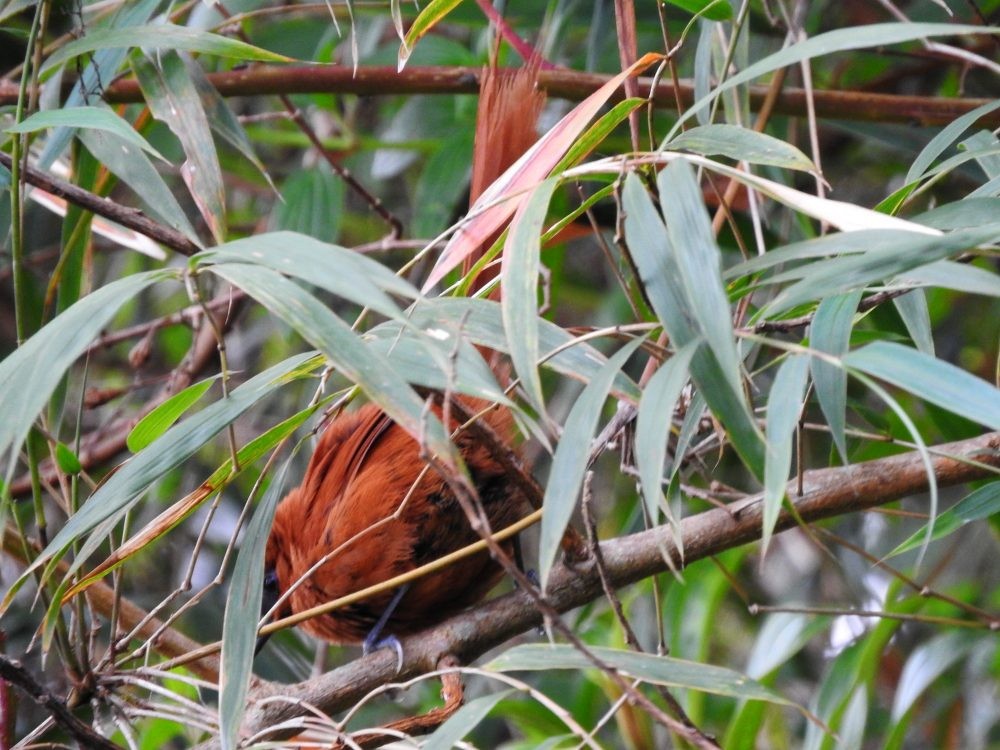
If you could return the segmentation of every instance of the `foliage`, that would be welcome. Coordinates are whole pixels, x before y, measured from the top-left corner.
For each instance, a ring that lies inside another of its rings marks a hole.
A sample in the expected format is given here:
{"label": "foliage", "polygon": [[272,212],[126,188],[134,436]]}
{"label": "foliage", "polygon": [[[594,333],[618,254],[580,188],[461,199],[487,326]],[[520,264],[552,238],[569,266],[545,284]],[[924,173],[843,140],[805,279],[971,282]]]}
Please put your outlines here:
{"label": "foliage", "polygon": [[[0,717],[5,736],[59,741],[91,724],[122,747],[184,746],[213,738],[226,747],[267,742],[269,734],[241,735],[260,597],[262,546],[276,502],[298,474],[322,415],[363,398],[375,402],[447,464],[456,458],[447,433],[425,407],[426,389],[473,394],[513,408],[535,476],[544,481],[544,513],[529,558],[547,595],[565,528],[585,519],[599,538],[625,541],[644,528],[668,528],[660,572],[548,623],[554,644],[509,644],[484,666],[464,665],[469,700],[426,743],[445,748],[465,738],[484,747],[716,747],[920,747],[1000,747],[998,628],[1000,499],[994,454],[960,480],[930,470],[941,445],[999,430],[1000,152],[997,92],[1000,3],[635,3],[631,0],[498,4],[446,1],[307,4],[114,2],[69,4],[8,0],[1,7],[0,144],[4,266],[0,419],[5,565],[1,634],[24,668],[0,688],[20,692],[32,674],[78,723],[25,701]],[[468,83],[492,55],[511,67],[532,43],[543,57],[539,81],[550,90],[541,143],[465,215],[476,106]],[[802,483],[822,467],[851,466],[914,450],[928,470],[914,488],[883,477],[892,502],[778,533],[795,521]],[[738,510],[762,505],[754,542],[721,545],[711,559],[685,558],[690,518],[721,504]],[[502,301],[475,297],[458,269],[471,248],[503,228]],[[313,641],[284,630],[254,668],[274,681],[308,680]],[[399,712],[373,692],[348,714],[350,731],[382,724]],[[507,352],[520,387],[503,392],[476,346]],[[405,696],[407,714],[436,705],[434,680],[418,676]],[[170,663],[172,657],[221,639],[221,662]],[[345,726],[310,714],[292,726],[330,740]],[[76,184],[84,200],[37,181],[47,174]],[[144,214],[163,231],[151,241]],[[110,218],[104,206],[134,207]]]}

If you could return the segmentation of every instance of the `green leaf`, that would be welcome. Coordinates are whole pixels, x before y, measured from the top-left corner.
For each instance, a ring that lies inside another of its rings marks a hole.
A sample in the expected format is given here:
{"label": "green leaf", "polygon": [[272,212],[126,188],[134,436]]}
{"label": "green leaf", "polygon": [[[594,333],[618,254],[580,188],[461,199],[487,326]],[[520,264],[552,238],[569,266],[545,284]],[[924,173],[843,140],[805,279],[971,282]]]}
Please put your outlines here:
{"label": "green leaf", "polygon": [[127,448],[134,453],[141,451],[164,433],[189,409],[197,402],[220,376],[216,375],[192,385],[173,395],[143,417],[132,429],[126,439]]}
{"label": "green leaf", "polygon": [[[408,318],[413,327],[426,331],[456,332],[466,336],[471,342],[504,352],[508,352],[508,344],[502,322],[500,304],[491,300],[447,297],[420,301],[408,313]],[[607,362],[607,358],[587,342],[581,341],[557,325],[539,318],[539,340],[543,366],[568,377],[584,382],[592,380]],[[626,374],[618,373],[611,389],[616,396],[633,401],[639,401],[642,392]],[[394,322],[377,326],[367,335],[398,336],[398,324]]]}
{"label": "green leaf", "polygon": [[[818,351],[839,358],[848,352],[854,316],[862,295],[860,289],[846,294],[826,298],[819,305],[809,328],[810,347]],[[845,465],[849,463],[846,442],[847,373],[845,369],[818,357],[810,357],[811,374],[819,404],[829,426],[833,440]]]}
{"label": "green leaf", "polygon": [[781,291],[767,307],[766,313],[769,317],[808,301],[846,292],[880,280],[892,278],[909,270],[994,240],[1000,230],[999,224],[961,230],[939,236],[913,234],[904,252],[886,249],[873,250],[841,258],[835,258],[802,266],[769,279],[767,283],[777,283],[794,278],[803,279]]}
{"label": "green leaf", "polygon": [[593,378],[577,399],[565,421],[562,436],[554,454],[543,501],[544,512],[542,517],[539,546],[539,575],[543,591],[555,560],[561,539],[574,510],[585,476],[592,441],[600,415],[615,377],[635,350],[643,343],[644,339],[637,338],[617,351]]}
{"label": "green leaf", "polygon": [[83,468],[78,456],[67,446],[61,442],[56,443],[55,455],[56,461],[60,471],[70,475],[78,474]]}
{"label": "green leaf", "polygon": [[922,693],[945,671],[968,654],[981,639],[965,631],[941,633],[915,649],[904,666],[899,680],[896,694],[894,698],[891,716],[893,722],[900,722],[913,706]]}
{"label": "green leaf", "polygon": [[914,160],[905,178],[905,183],[913,183],[920,179],[926,172],[932,163],[981,117],[986,115],[1000,107],[1000,100],[988,102],[958,117],[946,126],[936,135],[927,144]]}
{"label": "green leaf", "polygon": [[78,138],[97,160],[126,184],[135,192],[151,215],[183,234],[196,244],[201,245],[198,236],[172,192],[146,155],[107,131],[97,130],[79,130]]}
{"label": "green leaf", "polygon": [[272,479],[245,532],[234,566],[227,594],[223,623],[221,658],[219,712],[220,716],[220,743],[223,750],[231,750],[238,747],[239,730],[243,718],[252,670],[258,620],[261,609],[264,572],[264,556],[275,510],[281,497],[288,468],[294,456],[294,451]]}
{"label": "green leaf", "polygon": [[989,383],[955,366],[909,347],[889,342],[876,342],[848,354],[843,359],[844,365],[886,381],[944,409],[996,430],[1000,429],[1000,390]]}
{"label": "green leaf", "polygon": [[515,690],[506,690],[482,696],[471,701],[461,708],[438,728],[421,746],[422,750],[450,750],[458,743],[471,731],[483,721],[497,703],[511,695]]}
{"label": "green leaf", "polygon": [[6,128],[4,132],[13,133],[28,133],[47,128],[62,127],[105,130],[115,135],[124,142],[136,147],[165,162],[168,161],[154,147],[125,120],[107,107],[87,106],[79,106],[37,112],[18,124]]}
{"label": "green leaf", "polygon": [[339,317],[301,287],[278,273],[265,267],[246,264],[232,263],[212,266],[209,270],[245,291],[272,312],[323,353],[346,377],[356,384],[396,422],[414,436],[425,440],[427,447],[446,460],[451,458],[454,450],[439,420],[425,413],[424,403],[401,374],[371,348]]}
{"label": "green leaf", "polygon": [[544,400],[538,368],[539,349],[538,316],[538,279],[542,230],[552,195],[559,183],[558,178],[548,178],[535,188],[527,201],[523,202],[513,217],[502,257],[502,287],[501,308],[513,366],[524,387],[530,403],[539,413],[544,414]]}
{"label": "green leaf", "polygon": [[767,446],[764,481],[762,554],[766,554],[771,536],[785,495],[791,466],[795,429],[802,411],[810,357],[802,355],[790,355],[780,366],[771,387],[767,405],[766,436]]}
{"label": "green leaf", "polygon": [[681,133],[665,146],[673,150],[686,150],[707,156],[722,155],[736,160],[797,170],[811,171],[816,167],[809,158],[797,148],[772,136],[742,127],[728,124],[712,124],[694,127]]}
{"label": "green leaf", "polygon": [[909,283],[916,283],[974,294],[1000,297],[1000,275],[969,264],[950,261],[939,261],[907,272],[904,279]]}
{"label": "green leaf", "polygon": [[181,175],[195,204],[217,243],[224,242],[226,234],[226,200],[221,169],[207,116],[201,104],[201,97],[187,73],[187,69],[176,51],[163,51],[154,63],[141,56],[132,57],[132,68],[138,80],[147,104],[154,117],[167,125],[180,142],[186,158],[181,168]]}
{"label": "green leaf", "polygon": [[694,15],[698,15],[712,21],[723,21],[731,19],[733,14],[731,3],[727,0],[665,0],[671,4]]}
{"label": "green leaf", "polygon": [[736,75],[730,77],[710,93],[690,106],[678,120],[664,142],[670,141],[686,122],[724,93],[773,71],[796,65],[805,60],[834,53],[870,47],[881,48],[885,46],[937,36],[946,36],[1000,33],[1000,28],[995,27],[955,24],[907,23],[882,23],[838,29],[817,35],[782,49],[749,66]]}
{"label": "green leaf", "polygon": [[647,100],[635,97],[626,99],[616,104],[575,140],[563,158],[552,171],[555,176],[575,165],[589,154],[613,132],[616,127],[626,120],[633,111],[647,104]]}
{"label": "green leaf", "polygon": [[[797,705],[739,672],[712,665],[645,653],[602,647],[590,647],[590,651],[602,661],[614,667],[627,677],[670,687],[690,689],[714,694],[791,706]],[[502,672],[594,668],[594,663],[571,645],[529,644],[510,648],[487,665],[486,669]]]}
{"label": "green leaf", "polygon": [[123,29],[98,29],[59,48],[45,60],[39,73],[43,74],[76,57],[105,49],[129,49],[133,48],[183,50],[233,58],[243,61],[278,62],[288,62],[292,59],[243,42],[196,29],[164,23],[135,26]]}
{"label": "green leaf", "polygon": [[413,299],[421,298],[416,289],[384,266],[353,251],[294,232],[280,231],[256,235],[227,243],[193,257],[192,264],[254,264],[301,279],[359,305],[370,308],[389,318],[401,319],[402,314],[398,306],[386,293]]}
{"label": "green leaf", "polygon": [[461,0],[431,0],[421,11],[410,27],[400,46],[397,67],[401,71],[410,57],[417,42],[423,36],[449,13],[463,1]]}
{"label": "green leaf", "polygon": [[922,289],[915,289],[893,299],[893,303],[903,322],[913,342],[921,352],[934,357],[934,343],[931,328],[930,316],[925,295]]}
{"label": "green leaf", "polygon": [[667,517],[675,528],[675,540],[678,544],[678,550],[682,555],[681,538],[677,522],[663,498],[662,484],[664,459],[677,401],[688,380],[690,362],[698,346],[698,341],[687,344],[666,361],[662,363],[646,385],[638,408],[635,438],[635,454],[643,495],[650,518],[658,520],[660,508],[664,508]]}
{"label": "green leaf", "polygon": [[679,161],[669,165],[661,171],[657,181],[661,198],[661,208],[682,284],[688,314],[708,345],[734,393],[741,391],[740,359],[737,352],[728,298],[721,279],[721,253],[714,239],[710,221],[692,168],[687,162]]}
{"label": "green leaf", "polygon": [[[973,491],[950,509],[940,514],[935,520],[930,540],[937,540],[953,533],[970,522],[990,517],[1000,512],[1000,481],[994,481]],[[925,525],[885,556],[890,558],[920,547],[926,542],[928,527]]]}
{"label": "green leaf", "polygon": [[46,325],[0,363],[0,412],[4,417],[0,422],[0,462],[9,453],[5,476],[10,477],[14,469],[18,452],[34,420],[44,407],[66,371],[125,303],[151,284],[176,276],[176,272],[159,270],[124,277],[92,292]]}
{"label": "green leaf", "polygon": [[[626,178],[623,193],[623,205],[625,209],[625,233],[640,278],[652,307],[674,345],[680,347],[704,337],[691,318],[692,302],[688,298],[677,252],[645,189],[636,175],[631,173]],[[732,369],[726,373],[712,350],[702,343],[692,358],[691,367],[692,378],[713,411],[729,430],[735,448],[755,476],[763,477],[763,440],[746,404],[741,387],[734,389]],[[714,340],[724,353],[728,347],[722,341],[724,326],[719,319],[722,314],[728,315],[729,306],[727,298],[722,309],[709,312]],[[691,289],[705,289],[719,283],[717,270],[714,279],[703,282],[693,281]],[[691,258],[687,263],[687,276],[693,276],[699,262]],[[684,229],[680,224],[673,231],[679,234]],[[698,305],[699,310],[705,307],[704,299]],[[701,263],[718,263],[714,258]]]}

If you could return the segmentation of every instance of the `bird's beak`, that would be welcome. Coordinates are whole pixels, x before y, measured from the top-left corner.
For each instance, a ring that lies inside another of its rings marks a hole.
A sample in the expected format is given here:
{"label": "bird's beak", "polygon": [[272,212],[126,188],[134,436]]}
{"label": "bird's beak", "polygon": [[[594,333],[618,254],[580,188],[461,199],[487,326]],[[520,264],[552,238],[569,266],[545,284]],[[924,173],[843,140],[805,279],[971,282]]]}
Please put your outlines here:
{"label": "bird's beak", "polygon": [[[262,617],[270,611],[276,604],[280,595],[276,590],[265,588],[262,596],[260,617]],[[270,637],[270,633],[258,636],[255,647],[254,653],[255,657],[262,649]]]}

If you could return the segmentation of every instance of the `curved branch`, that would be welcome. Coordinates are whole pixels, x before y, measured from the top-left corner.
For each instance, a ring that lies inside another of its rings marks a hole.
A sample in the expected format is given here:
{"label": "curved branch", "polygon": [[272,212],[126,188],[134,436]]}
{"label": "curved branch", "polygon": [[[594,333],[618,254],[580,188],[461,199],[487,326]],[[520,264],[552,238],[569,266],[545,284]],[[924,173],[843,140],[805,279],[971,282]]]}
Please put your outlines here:
{"label": "curved branch", "polygon": [[[305,682],[287,685],[256,680],[244,724],[244,731],[252,734],[305,714],[307,705],[332,713],[347,708],[377,686],[433,670],[443,654],[453,654],[466,664],[515,636],[538,626],[542,618],[525,592],[516,591],[471,609],[403,642],[404,663],[397,673],[395,652],[381,650]],[[915,451],[851,466],[809,471],[805,474],[803,494],[794,501],[796,513],[808,523],[882,505],[927,489],[928,479],[920,454]],[[685,519],[681,525],[685,554],[684,565],[755,540],[761,537],[762,507],[760,494],[721,508],[710,510]],[[607,576],[614,587],[621,587],[667,570],[662,551],[670,553],[680,565],[669,527],[664,526],[601,543]],[[1000,473],[1000,432],[992,432],[973,439],[936,446],[931,460],[939,486],[960,484]],[[572,569],[559,564],[550,576],[546,598],[558,611],[566,611],[592,601],[603,594],[599,574],[593,566]],[[797,524],[792,514],[783,509],[775,531],[789,530]],[[279,694],[293,700],[261,703],[262,699]]]}
{"label": "curved branch", "polygon": [[[414,66],[397,73],[396,67],[362,66],[355,71],[349,66],[317,65],[302,66],[261,65],[243,69],[208,74],[209,79],[223,97],[307,93],[340,93],[370,96],[405,94],[478,94],[482,69],[472,67]],[[810,95],[818,116],[847,120],[933,124],[944,124],[990,100],[984,99],[900,95],[851,90],[819,90],[808,92],[801,88],[785,87],[774,101],[774,111],[781,114],[804,115]],[[610,76],[563,69],[540,70],[538,84],[550,97],[576,101],[584,99],[609,80]],[[679,103],[689,106],[694,100],[694,84],[661,82],[654,89],[652,99],[656,107],[675,110]],[[108,103],[126,103],[142,101],[142,94],[135,79],[122,79],[108,86],[103,95]],[[755,112],[768,100],[769,86],[749,86],[750,105]],[[0,81],[0,105],[16,100],[16,86]],[[985,128],[1000,125],[1000,111],[982,116],[980,121]],[[649,91],[651,78],[638,78],[637,83],[639,92]]]}

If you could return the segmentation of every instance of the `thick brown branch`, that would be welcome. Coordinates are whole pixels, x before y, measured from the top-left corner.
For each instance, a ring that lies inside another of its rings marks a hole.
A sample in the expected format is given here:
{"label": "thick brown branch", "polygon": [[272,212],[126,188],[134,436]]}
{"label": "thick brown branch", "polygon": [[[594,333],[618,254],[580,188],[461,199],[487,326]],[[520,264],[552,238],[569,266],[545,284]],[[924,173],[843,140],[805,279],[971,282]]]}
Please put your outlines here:
{"label": "thick brown branch", "polygon": [[[468,67],[409,67],[398,73],[394,67],[362,66],[355,74],[349,66],[295,66],[262,65],[245,69],[209,74],[209,78],[223,96],[242,96],[308,93],[344,93],[368,96],[406,94],[447,94],[478,93],[481,69]],[[909,96],[856,91],[816,90],[812,94],[817,116],[848,120],[934,124],[944,124],[985,103],[985,99]],[[539,85],[551,97],[580,101],[608,81],[609,76],[562,69],[540,70]],[[653,92],[653,102],[659,108],[676,109],[678,101],[687,106],[694,101],[693,84],[682,83],[676,87],[671,82],[660,82]],[[806,112],[807,93],[804,89],[787,87],[776,98],[773,111],[781,114],[802,115]],[[123,79],[110,85],[104,93],[110,103],[141,102],[141,92],[135,80]],[[756,112],[767,101],[769,86],[750,86],[750,105]],[[9,104],[16,100],[16,86],[0,81],[0,104]],[[982,117],[980,123],[985,127],[1000,126],[1000,111]],[[648,91],[652,79],[640,78],[636,82],[639,92]]]}
{"label": "thick brown branch", "polygon": [[[184,255],[191,256],[201,249],[183,234],[171,228],[157,222],[144,215],[140,210],[124,206],[29,166],[21,172],[27,183],[50,193],[84,209],[131,229]],[[9,169],[11,165],[11,156],[0,151],[0,164]]]}
{"label": "thick brown branch", "polygon": [[[432,671],[442,655],[452,653],[465,664],[515,636],[538,626],[542,617],[525,591],[515,591],[450,619],[403,642],[405,659],[401,672],[396,672],[396,654],[383,649],[309,681],[288,686],[262,682],[255,685],[244,728],[252,734],[305,713],[304,704],[329,712],[344,710],[378,685]],[[928,480],[921,456],[916,451],[851,466],[810,471],[805,474],[803,494],[794,501],[798,516],[809,522],[875,507],[927,490]],[[762,517],[761,496],[754,496],[721,509],[713,509],[685,519],[682,523],[685,565],[760,538]],[[669,527],[658,528],[601,543],[607,577],[615,588],[627,585],[668,569],[660,550],[668,550],[680,565]],[[931,459],[939,486],[955,485],[982,478],[1000,469],[1000,433],[992,433],[969,440],[938,446]],[[550,577],[545,599],[558,610],[567,611],[602,596],[601,581],[594,567],[572,569],[558,565]],[[776,525],[780,532],[796,526],[791,513],[783,510]],[[260,704],[262,698],[280,694],[293,700]]]}

